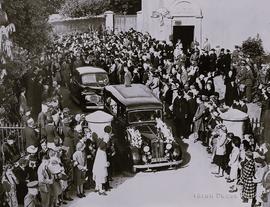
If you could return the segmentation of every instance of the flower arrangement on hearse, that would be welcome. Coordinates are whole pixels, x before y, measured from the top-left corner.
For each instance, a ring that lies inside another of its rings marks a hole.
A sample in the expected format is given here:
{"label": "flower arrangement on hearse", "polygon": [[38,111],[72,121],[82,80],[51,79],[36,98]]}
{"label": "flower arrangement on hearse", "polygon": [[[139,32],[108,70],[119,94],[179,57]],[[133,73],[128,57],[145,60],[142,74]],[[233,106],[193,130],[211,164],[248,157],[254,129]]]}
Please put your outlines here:
{"label": "flower arrangement on hearse", "polygon": [[177,166],[181,163],[181,149],[174,138],[170,129],[162,119],[163,115],[163,104],[159,99],[155,97],[149,88],[141,84],[133,84],[128,87],[124,85],[114,85],[106,86],[104,92],[105,110],[115,117],[114,118],[112,125],[118,140],[116,145],[122,155],[119,155],[122,165],[125,165],[125,161],[131,162],[133,170],[142,169]]}
{"label": "flower arrangement on hearse", "polygon": [[[154,128],[150,129],[151,135],[150,135],[145,132],[140,133],[140,130],[133,126],[127,128],[127,136],[130,143],[132,154],[136,153],[142,159],[140,159],[143,163],[147,164],[161,162],[176,161],[181,158],[181,152],[177,143],[172,134],[171,130],[161,118],[156,118],[156,123]],[[139,163],[138,158],[136,158],[137,163]],[[150,137],[150,139],[146,139]]]}

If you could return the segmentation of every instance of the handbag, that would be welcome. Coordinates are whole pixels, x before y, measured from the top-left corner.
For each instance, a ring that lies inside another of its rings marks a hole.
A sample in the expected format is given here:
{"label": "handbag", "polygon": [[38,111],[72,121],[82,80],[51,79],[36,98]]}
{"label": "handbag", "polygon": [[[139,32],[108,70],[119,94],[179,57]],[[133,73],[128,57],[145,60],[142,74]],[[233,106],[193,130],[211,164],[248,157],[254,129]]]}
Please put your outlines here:
{"label": "handbag", "polygon": [[266,193],[268,192],[264,192],[263,194],[262,192],[261,198],[264,203],[268,202],[268,193],[270,192]]}

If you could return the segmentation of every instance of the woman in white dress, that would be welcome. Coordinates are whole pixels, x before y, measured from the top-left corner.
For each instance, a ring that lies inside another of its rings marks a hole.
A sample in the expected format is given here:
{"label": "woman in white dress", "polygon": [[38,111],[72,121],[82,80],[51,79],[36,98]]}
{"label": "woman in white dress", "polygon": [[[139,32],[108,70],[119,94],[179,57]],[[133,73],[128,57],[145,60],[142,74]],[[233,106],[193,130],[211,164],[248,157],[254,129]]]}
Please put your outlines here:
{"label": "woman in white dress", "polygon": [[96,188],[95,189],[99,194],[100,195],[106,195],[105,191],[103,188],[103,184],[105,184],[107,180],[108,172],[108,164],[106,151],[107,147],[107,143],[108,143],[110,138],[111,128],[110,126],[106,126],[104,129],[105,133],[103,137],[101,139],[94,131],[92,134],[92,138],[94,142],[95,142],[98,149],[97,150],[96,156],[95,158],[92,173],[93,171],[93,180],[94,180],[96,184]]}
{"label": "woman in white dress", "polygon": [[233,147],[232,151],[230,155],[230,159],[228,165],[229,165],[231,169],[230,171],[229,180],[226,182],[232,182],[233,184],[230,188],[229,192],[234,193],[232,192],[237,192],[237,184],[236,186],[238,176],[238,172],[240,160],[240,149],[241,139],[238,137],[233,137],[232,141],[232,145]]}

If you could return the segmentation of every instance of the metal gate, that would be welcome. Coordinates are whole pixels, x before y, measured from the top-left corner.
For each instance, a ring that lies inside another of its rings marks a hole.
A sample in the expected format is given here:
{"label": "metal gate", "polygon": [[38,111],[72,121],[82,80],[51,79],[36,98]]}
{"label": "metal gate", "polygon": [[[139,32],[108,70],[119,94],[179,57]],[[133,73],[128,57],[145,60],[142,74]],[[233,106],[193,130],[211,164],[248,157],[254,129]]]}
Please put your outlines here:
{"label": "metal gate", "polygon": [[15,124],[7,123],[4,123],[0,124],[0,145],[1,153],[0,157],[4,164],[4,157],[2,148],[3,144],[6,140],[9,135],[12,134],[16,137],[15,143],[17,146],[20,152],[21,153],[25,152],[25,141],[22,134],[24,127],[24,125],[20,123]]}

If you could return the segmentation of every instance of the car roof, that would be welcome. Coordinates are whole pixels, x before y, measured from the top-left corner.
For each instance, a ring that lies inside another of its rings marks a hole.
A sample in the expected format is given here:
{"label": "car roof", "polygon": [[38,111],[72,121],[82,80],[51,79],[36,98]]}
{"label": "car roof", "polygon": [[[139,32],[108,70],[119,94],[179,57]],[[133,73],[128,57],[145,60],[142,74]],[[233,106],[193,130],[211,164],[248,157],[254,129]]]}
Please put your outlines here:
{"label": "car roof", "polygon": [[127,107],[127,110],[143,109],[158,108],[162,108],[162,104],[160,100],[154,96],[152,92],[147,86],[140,84],[131,84],[130,88],[124,85],[110,85],[105,87],[105,90],[109,92],[120,102]]}
{"label": "car roof", "polygon": [[79,74],[84,75],[82,74],[97,73],[107,73],[104,69],[96,67],[90,66],[86,66],[82,67],[79,67],[75,69],[77,70]]}

